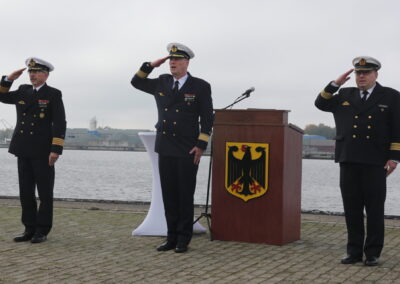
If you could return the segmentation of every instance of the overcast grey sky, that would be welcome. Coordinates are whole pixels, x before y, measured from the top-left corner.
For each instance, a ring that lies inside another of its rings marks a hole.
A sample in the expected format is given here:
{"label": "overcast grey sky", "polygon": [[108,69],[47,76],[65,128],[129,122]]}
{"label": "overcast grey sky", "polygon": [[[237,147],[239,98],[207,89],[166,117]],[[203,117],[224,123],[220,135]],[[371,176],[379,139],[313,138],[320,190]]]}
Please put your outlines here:
{"label": "overcast grey sky", "polygon": [[[382,66],[378,80],[381,84],[400,90],[400,76],[397,70],[400,63],[400,0],[338,0],[334,1],[312,0],[254,0],[240,1],[234,0],[170,1],[158,0],[151,1],[123,0],[72,0],[66,1],[44,0],[14,0],[2,1],[0,22],[2,38],[0,46],[0,73],[6,75],[23,66],[27,57],[36,56],[51,62],[55,67],[46,83],[62,91],[67,114],[68,128],[88,127],[90,118],[96,116],[101,127],[153,129],[156,119],[156,107],[153,97],[133,88],[130,84],[130,79],[144,61],[150,61],[167,55],[166,46],[169,42],[180,42],[189,46],[196,54],[189,67],[190,73],[211,83],[215,108],[221,108],[229,104],[246,89],[255,86],[255,93],[234,108],[266,108],[291,110],[289,121],[301,127],[313,123],[334,124],[331,114],[318,111],[313,104],[317,94],[327,83],[351,68],[351,60],[358,55],[369,55],[381,60]],[[0,117],[15,125],[15,107],[0,103]],[[167,63],[152,72],[151,78],[169,71]],[[25,72],[13,85],[13,90],[23,83],[29,83],[28,76]],[[354,87],[354,77],[345,85]]]}

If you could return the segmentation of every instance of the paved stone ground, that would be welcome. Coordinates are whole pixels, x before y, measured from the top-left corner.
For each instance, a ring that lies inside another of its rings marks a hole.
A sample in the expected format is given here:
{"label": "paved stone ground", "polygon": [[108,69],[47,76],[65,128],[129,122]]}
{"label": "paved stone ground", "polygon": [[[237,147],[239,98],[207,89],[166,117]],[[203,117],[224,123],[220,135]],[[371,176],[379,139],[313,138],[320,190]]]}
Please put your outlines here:
{"label": "paved stone ground", "polygon": [[400,283],[400,221],[386,220],[386,243],[381,260],[381,265],[377,267],[366,267],[360,263],[353,265],[343,265],[338,262],[344,254],[346,233],[343,217],[303,214],[301,240],[284,246],[216,241],[209,241],[209,236],[205,234],[194,236],[188,253],[178,254],[171,252],[156,252],[155,247],[164,241],[162,237],[132,237],[131,232],[145,217],[146,205],[139,205],[77,202],[56,202],[55,206],[54,227],[47,242],[39,244],[23,243],[14,243],[11,237],[21,232],[19,201],[9,199],[0,199],[0,283],[200,283],[383,283]]}

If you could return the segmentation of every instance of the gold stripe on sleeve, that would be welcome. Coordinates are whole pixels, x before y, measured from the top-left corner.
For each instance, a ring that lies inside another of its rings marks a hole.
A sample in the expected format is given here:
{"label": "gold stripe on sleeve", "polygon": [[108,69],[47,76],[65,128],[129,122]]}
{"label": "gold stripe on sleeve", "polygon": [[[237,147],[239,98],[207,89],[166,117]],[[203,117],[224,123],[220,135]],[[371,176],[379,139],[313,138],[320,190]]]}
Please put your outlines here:
{"label": "gold stripe on sleeve", "polygon": [[208,142],[209,140],[209,138],[210,136],[204,133],[200,133],[199,138],[198,136],[198,140],[205,141],[203,142]]}
{"label": "gold stripe on sleeve", "polygon": [[323,91],[321,91],[320,95],[325,99],[331,99],[333,95],[333,94],[330,93],[325,91],[324,89]]}
{"label": "gold stripe on sleeve", "polygon": [[53,138],[52,143],[53,145],[64,146],[64,139],[60,138]]}
{"label": "gold stripe on sleeve", "polygon": [[400,143],[391,143],[390,148],[391,149],[389,150],[400,151]]}
{"label": "gold stripe on sleeve", "polygon": [[141,70],[139,70],[136,74],[138,77],[143,79],[148,77],[149,74],[144,72]]}
{"label": "gold stripe on sleeve", "polygon": [[7,93],[8,92],[10,88],[2,86],[0,86],[0,93]]}

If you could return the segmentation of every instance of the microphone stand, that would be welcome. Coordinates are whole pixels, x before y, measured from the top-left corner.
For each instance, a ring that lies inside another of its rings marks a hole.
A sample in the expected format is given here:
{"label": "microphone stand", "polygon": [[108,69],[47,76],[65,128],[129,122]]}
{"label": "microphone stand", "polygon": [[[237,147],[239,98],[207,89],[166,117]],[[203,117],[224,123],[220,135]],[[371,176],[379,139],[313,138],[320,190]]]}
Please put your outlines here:
{"label": "microphone stand", "polygon": [[230,108],[232,108],[234,105],[247,98],[250,96],[250,93],[245,93],[241,95],[238,98],[237,97],[233,103],[221,109],[224,110]]}
{"label": "microphone stand", "polygon": [[[211,214],[208,212],[209,208],[210,185],[211,180],[213,151],[213,140],[211,135],[210,140],[210,159],[209,163],[208,176],[207,191],[206,198],[205,211],[202,213],[200,215],[193,223],[194,224],[199,221],[202,217],[205,217],[207,221],[208,228],[210,233],[210,241],[213,241],[212,232],[210,222],[211,218]],[[221,110],[225,110],[226,109],[231,108],[236,104],[250,96],[250,93],[245,93],[236,98],[233,103],[221,109]]]}
{"label": "microphone stand", "polygon": [[212,163],[213,151],[213,146],[212,135],[210,138],[210,157],[208,173],[207,193],[206,198],[205,211],[192,223],[194,224],[199,221],[202,217],[205,217],[207,221],[208,228],[210,233],[210,241],[213,241],[212,234],[211,226],[210,223],[211,215],[208,211],[209,207],[209,202],[210,188]]}

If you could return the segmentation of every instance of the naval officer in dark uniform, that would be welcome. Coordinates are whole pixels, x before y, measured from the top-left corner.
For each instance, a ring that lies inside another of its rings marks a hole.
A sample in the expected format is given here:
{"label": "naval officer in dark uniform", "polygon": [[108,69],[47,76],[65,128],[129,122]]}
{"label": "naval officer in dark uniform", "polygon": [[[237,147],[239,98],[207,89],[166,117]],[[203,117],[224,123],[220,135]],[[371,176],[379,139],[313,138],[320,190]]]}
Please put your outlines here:
{"label": "naval officer in dark uniform", "polygon": [[[154,96],[158,111],[158,121],[155,127],[157,131],[155,145],[155,150],[159,155],[159,170],[168,231],[166,242],[157,248],[158,251],[174,250],[178,253],[186,252],[192,236],[194,211],[193,200],[196,183],[196,176],[200,159],[207,146],[213,123],[213,110],[210,84],[203,80],[192,76],[187,71],[190,59],[194,58],[194,53],[185,45],[177,43],[172,43],[167,46],[170,55],[155,61],[144,63],[134,77],[131,82],[134,87]],[[154,79],[147,78],[153,69],[164,63],[168,58],[171,75],[164,74]]]}
{"label": "naval officer in dark uniform", "polygon": [[[368,266],[377,266],[384,242],[384,206],[386,195],[386,178],[395,169],[400,158],[400,93],[394,89],[382,86],[376,82],[381,65],[379,61],[371,57],[361,56],[353,60],[354,68],[348,71],[335,80],[329,83],[316,99],[315,104],[319,110],[333,112],[336,126],[336,140],[335,161],[340,163],[340,185],[348,234],[347,256],[340,261],[344,264],[350,264],[362,261],[363,253],[365,254],[364,264]],[[357,87],[341,88],[354,70]],[[364,208],[367,216],[366,237],[364,226]]]}
{"label": "naval officer in dark uniform", "polygon": [[[0,102],[16,105],[17,121],[8,152],[18,157],[18,169],[20,198],[22,209],[22,222],[25,227],[24,233],[14,238],[16,242],[30,241],[34,243],[40,243],[46,240],[52,227],[53,211],[53,192],[55,172],[54,165],[58,158],[62,153],[66,128],[65,114],[61,92],[56,89],[45,84],[49,74],[54,68],[51,64],[41,59],[32,57],[26,60],[30,80],[33,85],[20,85],[16,91],[9,91],[14,80],[18,79],[26,68],[21,69],[2,77],[0,85]],[[37,188],[40,204],[38,208],[34,189]]]}

